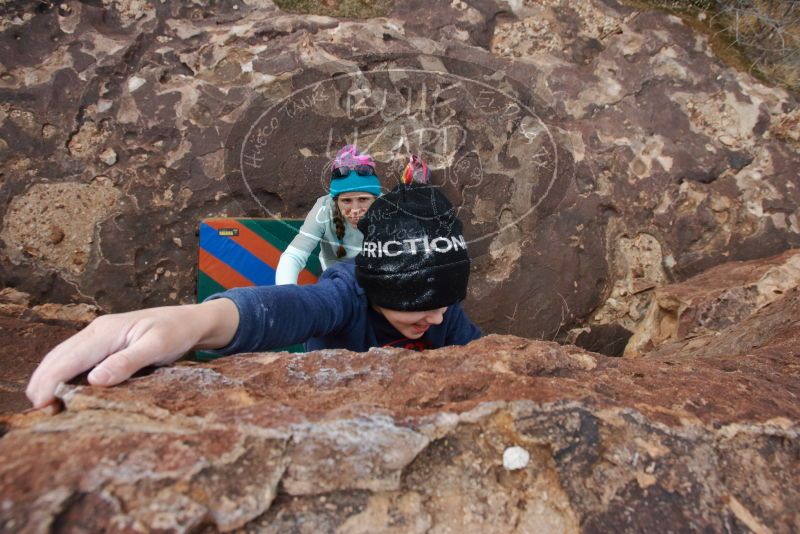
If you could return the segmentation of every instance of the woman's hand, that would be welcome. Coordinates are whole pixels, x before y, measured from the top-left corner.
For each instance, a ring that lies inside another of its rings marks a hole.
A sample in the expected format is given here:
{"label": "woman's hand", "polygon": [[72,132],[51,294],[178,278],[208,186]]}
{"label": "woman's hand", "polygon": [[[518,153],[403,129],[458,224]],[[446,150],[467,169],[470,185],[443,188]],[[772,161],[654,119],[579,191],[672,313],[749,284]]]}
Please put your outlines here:
{"label": "woman's hand", "polygon": [[231,300],[223,298],[200,304],[154,308],[98,317],[83,330],[61,343],[46,355],[33,374],[25,392],[37,409],[54,401],[54,392],[59,383],[65,382],[90,369],[88,380],[91,385],[110,386],[118,384],[146,366],[171,364],[192,348],[219,348],[227,345],[236,333],[239,320],[238,310]]}

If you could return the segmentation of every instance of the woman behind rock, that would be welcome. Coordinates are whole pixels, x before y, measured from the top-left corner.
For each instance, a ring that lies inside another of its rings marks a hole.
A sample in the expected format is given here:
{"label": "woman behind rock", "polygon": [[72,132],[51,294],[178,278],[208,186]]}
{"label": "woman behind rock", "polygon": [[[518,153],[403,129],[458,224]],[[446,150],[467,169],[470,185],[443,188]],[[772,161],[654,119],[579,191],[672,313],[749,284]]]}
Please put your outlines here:
{"label": "woman behind rock", "polygon": [[338,151],[331,165],[330,193],[319,198],[308,214],[297,235],[281,256],[276,273],[276,285],[296,284],[299,276],[313,250],[320,244],[320,262],[324,270],[344,259],[355,257],[362,248],[363,236],[356,226],[371,204],[381,193],[381,185],[375,173],[375,164],[373,158],[367,154],[360,153],[354,145],[347,145]]}

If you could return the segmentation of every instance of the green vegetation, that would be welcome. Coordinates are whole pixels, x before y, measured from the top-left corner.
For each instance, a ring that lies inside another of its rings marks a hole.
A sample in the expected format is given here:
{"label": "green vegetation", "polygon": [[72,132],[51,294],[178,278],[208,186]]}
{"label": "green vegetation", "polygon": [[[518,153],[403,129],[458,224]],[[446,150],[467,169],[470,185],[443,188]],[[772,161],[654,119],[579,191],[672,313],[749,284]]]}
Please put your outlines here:
{"label": "green vegetation", "polygon": [[660,7],[681,15],[690,25],[706,30],[710,35],[715,52],[724,60],[751,73],[767,82],[780,85],[795,91],[800,91],[800,2],[793,0],[641,0],[627,3]]}
{"label": "green vegetation", "polygon": [[392,0],[275,0],[275,4],[281,9],[288,12],[347,18],[366,18],[388,16],[392,6]]}

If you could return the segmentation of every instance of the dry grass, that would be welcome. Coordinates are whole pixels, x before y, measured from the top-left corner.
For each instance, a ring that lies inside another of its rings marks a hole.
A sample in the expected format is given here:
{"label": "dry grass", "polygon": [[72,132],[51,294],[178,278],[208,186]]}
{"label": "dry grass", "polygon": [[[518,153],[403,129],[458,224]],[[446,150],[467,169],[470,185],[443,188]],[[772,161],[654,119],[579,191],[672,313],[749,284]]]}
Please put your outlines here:
{"label": "dry grass", "polygon": [[295,13],[311,14],[347,18],[366,18],[387,16],[392,6],[392,0],[275,0],[275,4],[282,10]]}
{"label": "dry grass", "polygon": [[[648,0],[648,4],[704,19],[714,39],[724,43],[723,48],[734,49],[739,52],[739,61],[734,61],[754,75],[770,83],[777,84],[796,91],[800,91],[800,3],[796,0]],[[722,56],[730,55],[722,49]],[[717,46],[718,54],[721,47]]]}
{"label": "dry grass", "polygon": [[741,47],[751,62],[750,67],[751,71],[758,71],[767,79],[796,90],[800,90],[800,5],[795,1],[761,0],[737,0],[719,6],[712,18],[712,23],[728,34],[734,45]]}

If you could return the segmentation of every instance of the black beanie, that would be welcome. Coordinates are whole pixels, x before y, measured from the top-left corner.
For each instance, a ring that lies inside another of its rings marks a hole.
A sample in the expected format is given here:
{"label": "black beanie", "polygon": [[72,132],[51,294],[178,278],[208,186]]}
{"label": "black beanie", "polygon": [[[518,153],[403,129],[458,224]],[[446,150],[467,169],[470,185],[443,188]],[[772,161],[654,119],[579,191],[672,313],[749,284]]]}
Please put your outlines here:
{"label": "black beanie", "polygon": [[364,235],[362,250],[355,260],[357,281],[364,289],[371,303],[388,309],[404,311],[427,311],[451,305],[465,298],[470,270],[470,262],[460,220],[455,216],[455,210],[447,198],[434,185],[413,183],[409,185],[400,185],[375,200],[358,224],[358,228]]}

